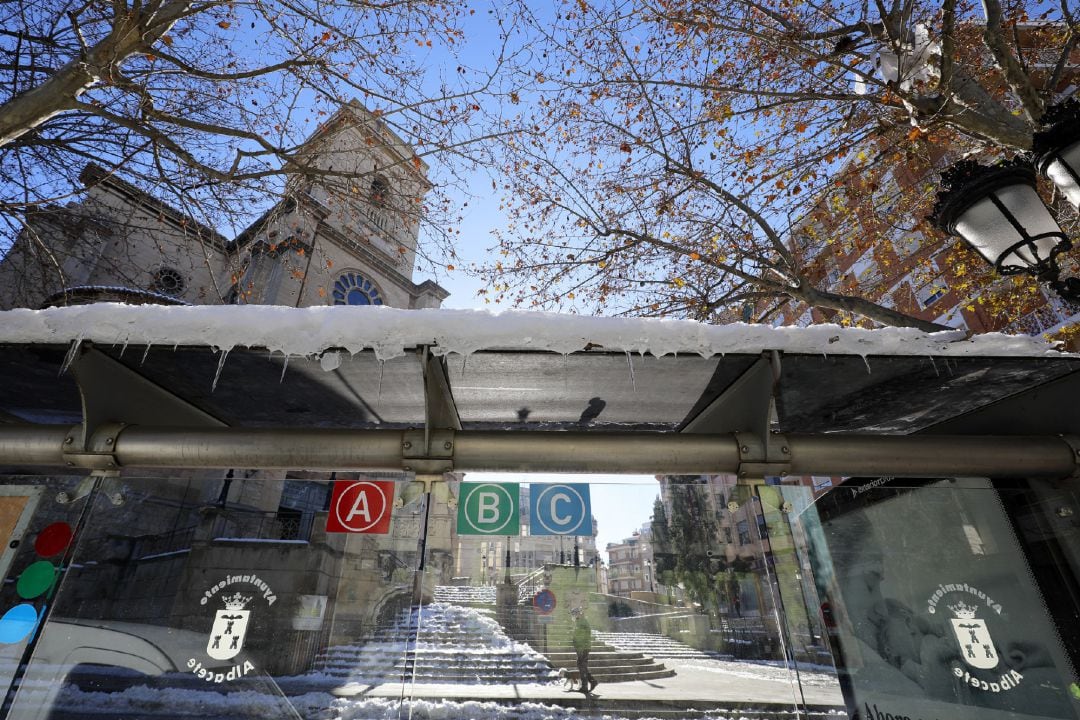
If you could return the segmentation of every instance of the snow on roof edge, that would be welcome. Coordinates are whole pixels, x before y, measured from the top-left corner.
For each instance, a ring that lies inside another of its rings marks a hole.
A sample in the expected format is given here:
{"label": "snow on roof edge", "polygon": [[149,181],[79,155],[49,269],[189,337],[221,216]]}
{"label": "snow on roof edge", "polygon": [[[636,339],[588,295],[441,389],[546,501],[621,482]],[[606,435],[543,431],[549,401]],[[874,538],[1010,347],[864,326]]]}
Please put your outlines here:
{"label": "snow on roof edge", "polygon": [[432,345],[436,354],[466,354],[489,349],[540,350],[566,354],[598,346],[605,350],[657,355],[690,353],[708,356],[730,353],[758,353],[765,350],[829,355],[980,356],[1064,356],[1043,338],[989,334],[971,336],[960,330],[929,334],[910,328],[861,329],[822,324],[804,328],[737,323],[719,326],[684,320],[597,317],[537,312],[433,309],[409,310],[385,307],[326,306],[299,308],[276,306],[165,306],[101,303],[81,306],[0,311],[0,344],[68,344],[76,340],[106,344],[205,346],[220,350],[249,346],[296,356],[313,356],[338,347],[353,353],[370,348],[380,360],[392,359],[419,345]]}

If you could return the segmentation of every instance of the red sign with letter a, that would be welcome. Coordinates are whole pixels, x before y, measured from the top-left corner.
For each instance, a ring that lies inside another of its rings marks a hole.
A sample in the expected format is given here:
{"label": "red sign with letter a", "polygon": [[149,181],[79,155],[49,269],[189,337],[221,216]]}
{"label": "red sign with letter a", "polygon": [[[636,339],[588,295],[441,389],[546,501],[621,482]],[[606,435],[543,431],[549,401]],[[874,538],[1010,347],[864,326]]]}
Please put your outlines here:
{"label": "red sign with letter a", "polygon": [[355,533],[388,534],[394,499],[395,481],[346,480],[334,482],[326,529],[327,533]]}

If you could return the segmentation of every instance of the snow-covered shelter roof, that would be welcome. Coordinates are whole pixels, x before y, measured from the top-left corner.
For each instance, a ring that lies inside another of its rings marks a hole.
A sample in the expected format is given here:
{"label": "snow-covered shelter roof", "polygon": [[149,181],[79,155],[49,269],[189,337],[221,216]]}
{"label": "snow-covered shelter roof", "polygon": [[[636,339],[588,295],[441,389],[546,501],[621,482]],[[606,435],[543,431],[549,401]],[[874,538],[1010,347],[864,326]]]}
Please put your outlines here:
{"label": "snow-covered shelter roof", "polygon": [[747,325],[711,326],[685,321],[583,317],[540,313],[394,309],[383,307],[318,307],[299,309],[265,306],[166,307],[104,304],[0,313],[0,423],[77,423],[84,417],[79,390],[67,366],[90,350],[177,397],[227,426],[245,428],[296,427],[359,429],[421,427],[427,419],[430,364],[435,357],[445,394],[459,427],[468,430],[624,430],[685,431],[765,358],[772,364],[772,429],[791,433],[913,433],[1077,373],[1080,361],[1035,338],[998,335],[967,336],[960,331],[929,335],[912,329],[862,330],[829,325],[800,328]]}

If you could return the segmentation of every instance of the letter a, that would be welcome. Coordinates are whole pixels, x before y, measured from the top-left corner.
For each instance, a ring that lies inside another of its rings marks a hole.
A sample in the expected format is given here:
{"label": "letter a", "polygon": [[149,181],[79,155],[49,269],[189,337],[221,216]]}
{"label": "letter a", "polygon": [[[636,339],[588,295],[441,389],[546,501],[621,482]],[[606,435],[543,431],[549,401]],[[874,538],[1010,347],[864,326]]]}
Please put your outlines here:
{"label": "letter a", "polygon": [[357,498],[347,516],[341,521],[346,524],[350,523],[354,516],[361,515],[366,523],[371,523],[371,518],[368,506],[366,491],[362,490],[358,494]]}

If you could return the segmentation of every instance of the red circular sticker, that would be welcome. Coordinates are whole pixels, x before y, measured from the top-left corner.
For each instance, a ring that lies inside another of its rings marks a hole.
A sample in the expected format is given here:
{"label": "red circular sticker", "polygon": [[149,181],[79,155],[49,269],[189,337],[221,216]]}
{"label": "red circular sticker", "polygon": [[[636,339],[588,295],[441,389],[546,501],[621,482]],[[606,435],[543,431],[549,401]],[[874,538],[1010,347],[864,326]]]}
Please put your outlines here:
{"label": "red circular sticker", "polygon": [[35,540],[34,548],[39,557],[48,558],[60,554],[68,547],[73,535],[72,527],[64,522],[57,522],[47,526],[39,532]]}
{"label": "red circular sticker", "polygon": [[327,519],[327,532],[342,532],[388,534],[391,517],[395,485],[394,481],[337,481],[333,488],[330,512]]}

